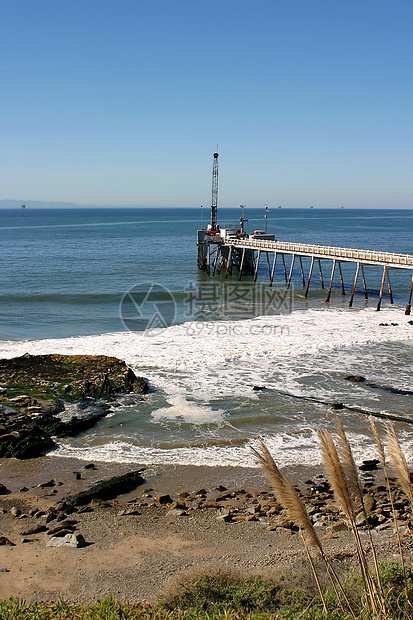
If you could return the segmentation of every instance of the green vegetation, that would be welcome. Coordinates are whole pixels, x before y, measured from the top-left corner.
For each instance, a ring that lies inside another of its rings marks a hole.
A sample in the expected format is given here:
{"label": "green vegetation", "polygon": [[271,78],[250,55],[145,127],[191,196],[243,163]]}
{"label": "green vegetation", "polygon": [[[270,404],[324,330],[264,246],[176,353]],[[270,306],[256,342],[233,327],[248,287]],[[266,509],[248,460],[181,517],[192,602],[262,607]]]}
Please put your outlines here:
{"label": "green vegetation", "polygon": [[274,613],[280,609],[291,610],[301,609],[310,603],[313,597],[307,590],[296,585],[296,579],[291,579],[284,581],[277,581],[257,575],[245,578],[233,571],[212,569],[212,570],[193,575],[179,581],[169,593],[160,598],[160,606],[170,611],[179,610],[185,611],[214,613],[223,609],[237,611]]}
{"label": "green vegetation", "polygon": [[[160,597],[159,603],[153,606],[118,602],[111,598],[88,605],[60,601],[56,603],[42,602],[31,604],[16,599],[0,602],[0,620],[168,620],[182,619],[193,620],[200,618],[215,620],[346,620],[351,617],[348,612],[342,612],[334,599],[334,591],[325,593],[330,612],[324,614],[322,602],[304,577],[290,577],[277,580],[260,576],[243,577],[233,571],[215,568],[201,573],[182,576],[166,594]],[[409,568],[406,572],[406,583],[401,565],[394,562],[380,564],[379,568],[388,611],[387,618],[393,620],[409,620],[412,616],[412,607],[408,599],[413,593],[413,571]],[[364,620],[367,616],[363,581],[361,573],[356,573],[342,583],[351,600],[356,620]]]}

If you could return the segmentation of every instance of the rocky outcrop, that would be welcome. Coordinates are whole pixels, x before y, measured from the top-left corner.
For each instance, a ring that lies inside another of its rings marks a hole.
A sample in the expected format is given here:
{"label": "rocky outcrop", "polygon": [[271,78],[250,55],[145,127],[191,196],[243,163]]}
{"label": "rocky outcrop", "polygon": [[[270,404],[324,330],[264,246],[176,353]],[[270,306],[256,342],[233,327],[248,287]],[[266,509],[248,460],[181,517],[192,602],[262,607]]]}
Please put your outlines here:
{"label": "rocky outcrop", "polygon": [[[107,404],[91,407],[96,399],[107,398],[120,393],[132,393],[145,394],[148,390],[148,383],[141,377],[137,377],[123,361],[113,357],[84,355],[50,355],[36,356],[27,354],[18,358],[0,360],[0,457],[13,457],[21,459],[34,458],[56,447],[53,437],[73,436],[90,428],[111,410]],[[64,422],[56,415],[64,410],[64,401],[83,401],[82,409],[88,409],[86,413],[80,417],[75,416]]]}
{"label": "rocky outcrop", "polygon": [[135,375],[125,362],[116,358],[102,355],[97,356],[87,355],[25,355],[17,358],[0,360],[0,385],[8,391],[14,386],[23,386],[37,388],[47,395],[57,396],[69,401],[90,396],[96,398],[121,393],[127,393],[131,392],[145,394],[148,390],[148,385],[144,379]]}

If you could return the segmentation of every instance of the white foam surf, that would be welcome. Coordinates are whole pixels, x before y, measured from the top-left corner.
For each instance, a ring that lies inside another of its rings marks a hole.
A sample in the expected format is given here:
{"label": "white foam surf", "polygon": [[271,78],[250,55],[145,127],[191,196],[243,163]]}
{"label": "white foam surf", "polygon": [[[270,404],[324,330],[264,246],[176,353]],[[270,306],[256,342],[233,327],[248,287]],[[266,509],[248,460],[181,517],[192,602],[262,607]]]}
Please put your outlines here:
{"label": "white foam surf", "polygon": [[[296,395],[328,393],[331,398],[335,396],[335,385],[331,378],[332,373],[338,374],[356,366],[367,371],[373,381],[385,370],[387,362],[393,363],[392,385],[410,386],[411,369],[395,365],[394,359],[386,359],[386,351],[379,360],[376,354],[377,345],[389,345],[394,353],[394,343],[410,343],[413,339],[413,330],[401,308],[393,307],[377,312],[371,308],[360,310],[338,309],[315,309],[295,311],[291,314],[261,317],[248,320],[205,323],[187,323],[153,331],[149,334],[133,332],[108,333],[103,335],[38,341],[0,342],[0,357],[9,358],[25,354],[105,354],[123,359],[138,374],[146,375],[156,394],[163,394],[163,402],[156,398],[149,417],[154,426],[181,423],[197,426],[227,422],[228,416],[222,404],[225,399],[252,403],[260,398],[259,392],[252,392],[252,386],[264,384],[268,388]],[[249,440],[236,444],[201,445],[161,449],[154,445],[139,445],[139,436],[134,444],[126,441],[110,441],[106,438],[98,445],[81,445],[64,442],[56,455],[123,462],[240,465],[254,465]],[[302,421],[297,417],[295,433],[271,431],[266,434],[265,439],[282,466],[296,463],[312,465],[322,462],[317,440],[312,430],[301,428]],[[354,438],[356,458],[367,458],[375,452],[372,442],[360,434]],[[362,388],[354,384],[354,399],[363,398],[374,404],[375,394],[362,394]],[[411,440],[411,433],[406,430],[405,447]],[[362,357],[356,358],[359,347],[364,347]],[[258,426],[254,435],[259,437],[261,430]],[[313,359],[317,359],[318,368],[314,368]],[[337,399],[342,395],[338,386]]]}

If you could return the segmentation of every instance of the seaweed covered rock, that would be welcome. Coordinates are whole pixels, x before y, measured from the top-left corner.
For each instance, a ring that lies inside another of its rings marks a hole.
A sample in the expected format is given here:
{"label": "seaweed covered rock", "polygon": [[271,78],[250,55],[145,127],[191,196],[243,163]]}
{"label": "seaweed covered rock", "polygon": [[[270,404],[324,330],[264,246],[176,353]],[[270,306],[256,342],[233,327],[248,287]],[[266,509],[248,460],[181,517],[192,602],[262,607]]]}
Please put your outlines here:
{"label": "seaweed covered rock", "polygon": [[87,402],[87,407],[97,399],[110,397],[115,394],[132,392],[142,394],[148,392],[148,385],[142,377],[137,377],[123,361],[113,357],[84,355],[48,355],[36,356],[27,354],[18,358],[0,360],[0,457],[25,459],[34,458],[56,447],[53,437],[73,436],[90,428],[108,413],[109,407],[103,404],[79,417],[74,416],[67,422],[56,416],[64,410],[64,401],[80,401]]}
{"label": "seaweed covered rock", "polygon": [[7,394],[10,396],[14,386],[36,387],[44,390],[45,395],[51,391],[53,395],[57,395],[67,401],[89,396],[97,398],[114,394],[131,392],[143,394],[148,391],[148,385],[144,379],[135,375],[125,362],[116,358],[102,355],[32,355],[27,354],[17,358],[0,360],[0,385],[7,390]]}

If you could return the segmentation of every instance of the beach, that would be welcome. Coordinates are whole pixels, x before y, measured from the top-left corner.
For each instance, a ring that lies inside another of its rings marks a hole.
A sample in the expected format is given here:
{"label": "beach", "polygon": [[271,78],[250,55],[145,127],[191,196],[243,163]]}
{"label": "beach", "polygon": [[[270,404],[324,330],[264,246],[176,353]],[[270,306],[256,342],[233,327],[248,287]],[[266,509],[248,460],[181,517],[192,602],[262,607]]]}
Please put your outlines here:
{"label": "beach", "polygon": [[[67,516],[76,522],[75,531],[81,533],[87,543],[83,548],[46,547],[51,537],[47,531],[26,534],[41,525],[50,529],[59,522],[54,520],[44,525],[48,513],[61,499],[75,494],[99,480],[131,471],[131,466],[95,463],[96,469],[85,469],[85,463],[74,459],[57,459],[60,463],[57,469],[52,464],[57,460],[44,457],[33,461],[18,463],[4,460],[1,464],[2,478],[11,493],[0,497],[2,534],[15,545],[2,547],[0,598],[18,597],[30,601],[42,600],[55,601],[61,599],[88,602],[109,596],[125,601],[154,603],[161,592],[165,592],[175,579],[209,567],[228,567],[244,574],[262,574],[273,576],[309,572],[301,537],[285,528],[270,529],[275,517],[261,512],[276,504],[267,482],[259,469],[163,466],[143,471],[144,483],[131,493],[120,496],[103,506],[93,502],[90,511],[77,511]],[[325,550],[340,574],[348,573],[357,565],[352,535],[347,531],[334,531],[326,524],[317,528]],[[397,542],[391,526],[381,530],[373,529],[373,540],[379,559],[398,560]],[[288,473],[303,491],[308,484],[308,476],[321,480],[320,472],[298,468]],[[161,503],[167,494],[175,504],[184,501],[189,508],[182,513],[170,503]],[[365,530],[361,530],[361,536],[371,560],[371,547]],[[411,537],[404,536],[405,555],[410,556]],[[13,507],[22,513],[14,517],[10,511]],[[224,518],[231,511],[234,518],[228,521]],[[57,486],[48,486],[53,479]],[[219,500],[215,506],[211,499]]]}

